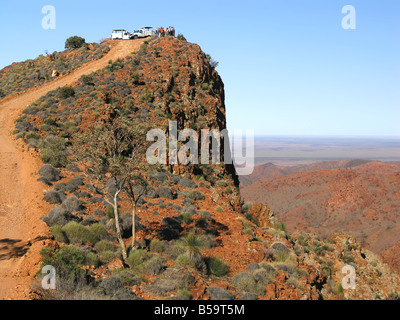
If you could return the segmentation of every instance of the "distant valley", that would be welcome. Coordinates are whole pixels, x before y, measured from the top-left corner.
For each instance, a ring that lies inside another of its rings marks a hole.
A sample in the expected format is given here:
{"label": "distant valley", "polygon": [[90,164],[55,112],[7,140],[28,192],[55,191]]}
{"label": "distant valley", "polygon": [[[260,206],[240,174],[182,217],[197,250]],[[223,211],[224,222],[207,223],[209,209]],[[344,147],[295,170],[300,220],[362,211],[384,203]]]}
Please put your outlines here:
{"label": "distant valley", "polygon": [[258,202],[267,205],[281,221],[285,222],[286,226],[290,232],[300,230],[315,233],[322,237],[328,236],[334,232],[343,232],[355,236],[360,243],[376,253],[383,255],[386,261],[400,271],[399,255],[400,227],[400,162],[385,163],[362,160],[348,160],[346,161],[330,161],[314,163],[309,165],[281,166],[268,163],[257,166],[251,176],[241,177],[241,193],[246,202]]}

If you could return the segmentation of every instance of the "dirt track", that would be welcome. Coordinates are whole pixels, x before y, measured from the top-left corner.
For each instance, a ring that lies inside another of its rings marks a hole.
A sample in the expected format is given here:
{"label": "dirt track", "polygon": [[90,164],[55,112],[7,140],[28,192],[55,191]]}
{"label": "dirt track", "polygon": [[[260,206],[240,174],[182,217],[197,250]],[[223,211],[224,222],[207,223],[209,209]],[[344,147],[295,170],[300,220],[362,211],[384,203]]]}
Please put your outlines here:
{"label": "dirt track", "polygon": [[114,41],[108,54],[102,58],[88,63],[69,74],[60,77],[55,80],[21,94],[13,95],[0,101],[0,299],[30,299],[29,295],[32,277],[38,270],[40,259],[39,252],[43,244],[47,228],[39,219],[42,216],[46,215],[50,206],[42,200],[45,187],[42,183],[37,182],[37,172],[42,164],[37,155],[23,150],[22,145],[18,146],[11,133],[14,128],[14,121],[26,107],[48,92],[64,86],[70,85],[78,80],[82,75],[91,73],[105,67],[110,59],[124,58],[132,52],[138,50],[144,40],[135,40],[131,41]]}

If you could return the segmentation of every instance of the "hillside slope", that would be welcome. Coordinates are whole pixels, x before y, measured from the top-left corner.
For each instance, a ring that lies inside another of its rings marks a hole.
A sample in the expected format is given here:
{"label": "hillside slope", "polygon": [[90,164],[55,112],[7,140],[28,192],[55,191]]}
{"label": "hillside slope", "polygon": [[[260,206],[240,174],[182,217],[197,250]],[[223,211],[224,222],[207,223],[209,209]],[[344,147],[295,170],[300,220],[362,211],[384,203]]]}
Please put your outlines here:
{"label": "hillside slope", "polygon": [[321,235],[328,235],[334,232],[343,232],[353,235],[365,246],[376,253],[380,253],[394,245],[400,240],[400,227],[399,223],[400,205],[398,200],[400,193],[400,163],[389,163],[371,162],[353,168],[309,171],[305,171],[261,180],[242,188],[242,194],[245,200],[251,202],[261,202],[268,205],[281,220],[285,222],[290,231],[305,230]]}
{"label": "hillside slope", "polygon": [[[105,67],[110,59],[122,58],[139,48],[143,40],[128,42],[113,42],[109,53],[103,58],[88,63],[69,74],[60,77],[39,87],[31,89],[24,93],[9,96],[0,101],[0,216],[1,220],[0,227],[0,280],[2,284],[0,291],[0,300],[9,297],[11,291],[16,294],[16,298],[26,298],[26,291],[30,285],[30,280],[32,269],[31,264],[38,264],[37,249],[36,254],[28,264],[27,268],[23,265],[27,259],[21,257],[30,247],[29,239],[36,239],[44,230],[43,226],[37,223],[38,219],[48,207],[42,200],[43,187],[34,178],[40,166],[40,159],[22,149],[18,149],[11,134],[14,129],[14,121],[27,106],[50,91],[70,84],[78,80],[81,76]],[[21,286],[15,291],[17,285]]]}
{"label": "hillside slope", "polygon": [[[16,169],[5,169],[32,184],[27,199],[15,191],[17,202],[30,199],[41,206],[33,214],[20,211],[19,217],[31,216],[31,228],[25,223],[14,237],[25,240],[22,230],[40,229],[40,241],[31,240],[30,251],[18,250],[23,257],[10,261],[22,265],[28,262],[24,282],[29,297],[43,299],[181,299],[208,300],[259,299],[263,300],[292,299],[396,299],[400,290],[400,279],[372,252],[359,246],[353,237],[336,233],[326,240],[301,232],[289,234],[268,207],[262,205],[244,206],[240,198],[239,183],[233,165],[164,165],[152,166],[145,162],[140,163],[143,182],[134,186],[135,192],[144,192],[138,203],[137,218],[132,217],[131,204],[125,191],[115,197],[119,179],[107,180],[111,175],[106,174],[101,178],[107,183],[103,194],[85,174],[92,163],[77,162],[71,152],[83,135],[92,133],[99,127],[117,137],[120,132],[115,123],[126,123],[130,127],[160,128],[169,137],[169,121],[176,121],[179,129],[190,128],[198,132],[204,128],[226,129],[226,118],[224,85],[210,56],[206,55],[198,45],[187,42],[183,37],[150,38],[139,47],[140,42],[124,42],[118,50],[112,50],[105,58],[85,66],[66,81],[40,87],[25,100],[15,97],[1,104],[2,109],[18,106],[4,131],[4,138],[10,146],[4,153],[12,154]],[[39,168],[39,158],[48,163],[39,169],[40,178],[34,174],[29,178],[19,167],[23,161],[13,146],[10,130],[35,160],[35,173]],[[58,288],[50,292],[40,290],[40,263],[36,254],[40,251],[43,265],[51,265],[56,268]],[[342,287],[342,267],[352,265],[356,270],[357,290],[347,290]],[[124,258],[115,223],[120,222],[122,242],[126,246],[133,242],[137,246]],[[106,201],[112,196],[120,202],[114,211]],[[100,148],[94,151],[101,156],[107,152]],[[137,233],[135,242],[133,238],[133,225]],[[4,206],[7,217],[12,211]],[[3,192],[8,192],[3,181]],[[82,150],[91,143],[86,141]],[[15,186],[24,185],[17,180]],[[28,288],[30,279],[34,285]],[[129,158],[125,153],[120,158]]]}

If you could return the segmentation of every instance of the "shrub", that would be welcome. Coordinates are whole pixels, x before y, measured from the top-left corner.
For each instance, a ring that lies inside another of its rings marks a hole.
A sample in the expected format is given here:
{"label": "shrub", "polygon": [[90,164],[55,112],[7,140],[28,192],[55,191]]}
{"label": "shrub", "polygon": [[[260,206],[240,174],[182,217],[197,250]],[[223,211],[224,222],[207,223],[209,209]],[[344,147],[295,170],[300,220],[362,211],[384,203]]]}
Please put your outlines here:
{"label": "shrub", "polygon": [[62,206],[65,209],[71,212],[77,212],[81,210],[83,207],[81,199],[80,201],[76,196],[72,196],[63,201]]}
{"label": "shrub", "polygon": [[347,264],[354,263],[355,263],[355,259],[354,256],[350,255],[352,254],[346,253],[345,253],[342,258],[343,262]]}
{"label": "shrub", "polygon": [[142,249],[137,249],[139,250],[135,250],[131,251],[127,259],[126,258],[126,263],[132,268],[136,268],[138,267],[151,258],[151,255],[146,251]]}
{"label": "shrub", "polygon": [[33,140],[38,140],[40,137],[40,135],[36,133],[32,133],[32,132],[28,134],[27,134],[25,138],[28,140],[32,139]]}
{"label": "shrub", "polygon": [[82,75],[80,79],[80,82],[81,80],[82,84],[89,85],[93,85],[93,78],[90,76],[86,75]]}
{"label": "shrub", "polygon": [[138,84],[140,80],[140,74],[137,72],[133,73],[131,73],[130,76],[133,81],[134,84]]}
{"label": "shrub", "polygon": [[399,294],[395,292],[394,292],[390,294],[388,298],[388,300],[392,300],[399,301],[400,299],[400,294]]}
{"label": "shrub", "polygon": [[289,285],[295,286],[294,287],[302,290],[302,287],[299,281],[296,277],[292,276],[290,277],[288,277],[290,278],[286,280],[286,284]]}
{"label": "shrub", "polygon": [[73,215],[68,211],[62,208],[61,208],[56,207],[51,209],[47,216],[41,218],[41,220],[45,222],[49,227],[56,225],[64,226],[71,221],[75,221],[79,220],[79,218]]}
{"label": "shrub", "polygon": [[55,225],[51,227],[50,231],[53,235],[56,241],[60,242],[67,243],[69,242],[67,237],[63,231],[61,226],[59,225]]}
{"label": "shrub", "polygon": [[196,190],[191,190],[193,191],[187,191],[184,193],[185,197],[187,197],[191,199],[196,201],[201,200],[205,200],[205,198],[204,194]]}
{"label": "shrub", "polygon": [[178,39],[182,41],[187,41],[185,37],[181,34],[178,34],[177,39]]}
{"label": "shrub", "polygon": [[275,266],[275,268],[282,271],[286,273],[290,276],[299,277],[307,276],[308,275],[307,271],[299,269],[294,265],[290,263],[277,263],[273,265]]}
{"label": "shrub", "polygon": [[58,97],[63,100],[68,99],[66,98],[73,97],[75,94],[75,90],[71,87],[63,87],[58,89]]}
{"label": "shrub", "polygon": [[[30,106],[28,106],[25,110],[24,109],[22,113],[24,114],[31,115],[35,115],[39,110],[40,109],[36,106],[32,105]],[[19,122],[21,122],[20,119]]]}
{"label": "shrub", "polygon": [[201,88],[202,88],[203,91],[208,91],[209,89],[209,84],[207,83],[203,83]]}
{"label": "shrub", "polygon": [[175,198],[174,195],[174,194],[171,188],[167,186],[163,186],[163,187],[158,188],[156,192],[159,197],[162,198],[173,200]]}
{"label": "shrub", "polygon": [[182,188],[197,188],[197,184],[192,180],[187,178],[182,178],[184,179],[180,179],[178,183]]}
{"label": "shrub", "polygon": [[60,138],[56,137],[56,138],[51,139],[46,146],[41,152],[41,158],[43,162],[48,163],[55,167],[64,167],[68,164],[68,160],[66,154],[66,144],[65,139]]}
{"label": "shrub", "polygon": [[165,249],[163,242],[157,239],[153,239],[150,244],[150,251],[160,253],[162,253]]}
{"label": "shrub", "polygon": [[207,291],[210,297],[210,300],[234,300],[234,298],[233,294],[228,291],[223,289],[219,287],[210,287]]}
{"label": "shrub", "polygon": [[211,58],[209,62],[209,64],[212,69],[216,69],[218,67],[219,63],[219,62]]}
{"label": "shrub", "polygon": [[77,49],[86,45],[86,42],[84,38],[77,36],[72,36],[67,39],[65,43],[65,49]]}
{"label": "shrub", "polygon": [[221,277],[227,274],[229,270],[229,266],[224,262],[218,258],[216,257],[210,257],[207,262],[210,273],[215,276],[220,277]]}
{"label": "shrub", "polygon": [[106,68],[111,72],[113,72],[122,69],[124,66],[123,61],[121,59],[117,59],[114,63],[111,59],[109,62],[108,66]]}
{"label": "shrub", "polygon": [[98,287],[104,289],[105,292],[108,293],[113,293],[119,289],[123,289],[123,285],[121,280],[118,275],[113,275],[113,276],[106,278],[102,279],[98,284]]}
{"label": "shrub", "polygon": [[178,295],[176,296],[181,297],[184,299],[189,300],[192,298],[190,291],[187,289],[182,289],[178,291]]}
{"label": "shrub", "polygon": [[286,226],[283,222],[279,222],[275,224],[274,227],[275,230],[280,231],[286,232]]}
{"label": "shrub", "polygon": [[98,257],[95,253],[91,252],[90,252],[86,254],[85,259],[85,265],[97,267],[100,265],[100,261]]}
{"label": "shrub", "polygon": [[47,125],[52,126],[56,125],[56,121],[54,119],[50,118],[47,118],[43,120],[43,124]]}
{"label": "shrub", "polygon": [[143,99],[146,101],[150,101],[150,103],[153,99],[153,95],[151,91],[147,90],[143,93],[145,93],[143,97]]}
{"label": "shrub", "polygon": [[115,274],[119,276],[123,285],[131,287],[135,285],[139,285],[143,282],[143,278],[135,274],[128,270],[124,269],[113,270],[113,274]]}
{"label": "shrub", "polygon": [[[114,208],[111,206],[107,206],[106,211],[106,217],[109,219],[114,219],[115,217]],[[119,212],[119,207],[118,210]]]}
{"label": "shrub", "polygon": [[256,281],[265,286],[273,282],[277,274],[278,273],[274,270],[273,272],[269,272],[263,268],[254,271],[253,275]]}
{"label": "shrub", "polygon": [[262,295],[266,292],[264,286],[257,284],[257,282],[253,275],[247,272],[243,272],[238,274],[233,277],[232,282],[237,291],[242,292],[247,292],[252,293],[256,295]]}
{"label": "shrub", "polygon": [[204,238],[196,236],[194,233],[190,233],[190,234],[182,238],[178,244],[180,246],[184,249],[191,262],[195,265],[198,270],[204,273],[207,271],[207,268],[203,257],[200,251],[200,249],[204,247]]}
{"label": "shrub", "polygon": [[60,191],[50,190],[46,192],[43,199],[47,202],[51,204],[61,204],[65,199],[65,194],[62,192]]}
{"label": "shrub", "polygon": [[191,218],[191,214],[187,212],[185,212],[181,214],[180,217],[185,224],[189,224],[193,222],[193,219]]}
{"label": "shrub", "polygon": [[73,222],[70,222],[62,228],[62,230],[66,235],[68,239],[71,243],[81,244],[90,243],[94,244],[98,242],[98,238],[90,232],[90,230],[82,225],[76,222],[72,221]]}
{"label": "shrub", "polygon": [[99,252],[99,256],[98,254],[101,263],[103,264],[107,264],[113,260],[114,259],[121,256],[122,255],[118,252],[114,251],[104,251],[100,253]]}
{"label": "shrub", "polygon": [[157,255],[154,255],[148,260],[144,262],[140,269],[145,273],[147,274],[158,275],[164,267],[165,263],[165,259],[164,259]]}
{"label": "shrub", "polygon": [[207,220],[212,220],[212,217],[210,212],[206,210],[200,210],[199,215],[203,218]]}
{"label": "shrub", "polygon": [[74,280],[75,279],[84,273],[84,272],[79,266],[83,265],[85,261],[85,256],[82,251],[75,247],[67,245],[63,247],[55,253],[50,248],[46,248],[41,250],[42,260],[45,265],[53,265],[56,269],[56,274],[60,277]]}
{"label": "shrub", "polygon": [[89,227],[90,232],[99,239],[104,240],[102,239],[106,239],[110,236],[109,235],[104,225],[97,223],[95,223]]}
{"label": "shrub", "polygon": [[97,242],[95,246],[94,247],[95,250],[100,253],[102,252],[109,251],[117,251],[117,246],[113,243],[110,241],[104,240],[100,240],[102,241]]}
{"label": "shrub", "polygon": [[193,262],[192,262],[187,254],[182,254],[178,256],[175,261],[175,266],[179,267],[194,268],[195,268],[195,266]]}

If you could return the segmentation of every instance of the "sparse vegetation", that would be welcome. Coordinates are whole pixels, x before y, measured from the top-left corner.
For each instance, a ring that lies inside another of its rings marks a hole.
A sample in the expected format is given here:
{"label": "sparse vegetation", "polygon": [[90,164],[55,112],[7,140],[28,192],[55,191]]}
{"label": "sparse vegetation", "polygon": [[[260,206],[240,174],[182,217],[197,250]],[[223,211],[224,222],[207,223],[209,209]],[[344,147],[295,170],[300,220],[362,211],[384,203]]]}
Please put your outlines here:
{"label": "sparse vegetation", "polygon": [[58,97],[62,100],[64,100],[75,95],[75,90],[71,87],[63,87],[58,90]]}
{"label": "sparse vegetation", "polygon": [[72,36],[67,39],[65,43],[65,49],[77,49],[82,47],[86,47],[86,42],[84,38],[77,36]]}
{"label": "sparse vegetation", "polygon": [[236,290],[240,292],[246,293],[250,293],[254,294],[258,296],[263,295],[265,292],[265,288],[262,284],[258,284],[256,280],[252,274],[245,272],[243,272],[238,274],[233,277],[232,282]]}
{"label": "sparse vegetation", "polygon": [[65,234],[67,238],[70,243],[79,244],[84,244],[88,243],[95,244],[97,243],[99,239],[87,228],[77,222],[71,221],[61,229],[64,234]]}
{"label": "sparse vegetation", "polygon": [[200,271],[204,273],[208,272],[207,271],[207,268],[203,257],[200,251],[200,249],[204,247],[204,242],[203,238],[196,236],[195,234],[191,233],[181,239],[178,245],[182,247],[185,251],[185,253],[189,259],[190,262]]}
{"label": "sparse vegetation", "polygon": [[57,168],[64,167],[68,164],[67,153],[67,144],[64,138],[52,137],[54,138],[50,139],[49,138],[41,152],[41,158],[43,162],[48,163]]}
{"label": "sparse vegetation", "polygon": [[229,267],[227,264],[217,257],[212,257],[208,259],[207,258],[207,263],[210,274],[219,277],[225,276],[228,272],[229,271]]}
{"label": "sparse vegetation", "polygon": [[[210,295],[210,299],[256,299],[264,295],[267,287],[269,297],[284,298],[288,296],[304,299],[344,297],[343,289],[332,281],[338,276],[337,263],[358,261],[359,247],[351,241],[328,242],[311,236],[289,235],[284,224],[276,220],[268,209],[259,212],[257,206],[242,206],[238,188],[235,184],[234,168],[197,165],[189,168],[157,166],[151,173],[143,163],[144,148],[134,150],[136,138],[144,138],[144,124],[158,124],[167,131],[169,120],[177,120],[180,126],[197,129],[222,126],[224,117],[209,109],[210,101],[221,101],[217,91],[223,87],[212,70],[219,64],[206,55],[206,76],[197,74],[188,62],[199,57],[196,46],[174,39],[167,39],[169,47],[152,42],[165,40],[152,39],[138,51],[122,60],[110,61],[105,69],[84,76],[72,87],[61,88],[48,94],[26,108],[15,124],[15,134],[32,148],[41,152],[43,160],[62,169],[53,171],[54,177],[46,178],[41,174],[40,180],[50,189],[47,199],[59,205],[42,219],[50,226],[54,240],[63,244],[43,251],[43,261],[60,269],[60,283],[69,288],[70,297],[77,297],[77,292],[91,298],[122,298],[135,296],[132,291],[172,299],[190,299],[199,295],[194,285],[205,284],[204,292]],[[375,262],[370,282],[384,281],[387,274],[381,263]],[[42,83],[49,77],[43,69],[35,73]],[[84,47],[71,50],[74,55],[91,50]],[[265,253],[264,261],[253,263],[256,256],[261,259]],[[362,271],[371,276],[367,263]],[[57,54],[46,59],[57,61]],[[241,272],[249,261],[248,272]],[[286,293],[282,288],[291,288]]]}

